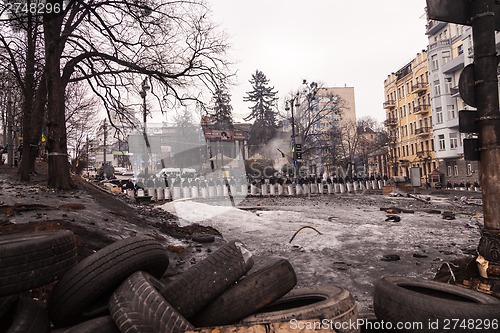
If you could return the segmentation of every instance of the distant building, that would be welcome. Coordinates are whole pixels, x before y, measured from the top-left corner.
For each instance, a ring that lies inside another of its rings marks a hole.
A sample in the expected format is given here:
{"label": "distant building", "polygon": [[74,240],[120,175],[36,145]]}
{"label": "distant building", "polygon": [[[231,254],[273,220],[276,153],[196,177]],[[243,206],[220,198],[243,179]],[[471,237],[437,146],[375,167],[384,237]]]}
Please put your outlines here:
{"label": "distant building", "polygon": [[384,80],[384,89],[385,101],[382,105],[386,111],[386,119],[384,123],[388,130],[389,134],[388,154],[389,176],[402,176],[409,177],[411,167],[419,167],[423,182],[427,181],[431,172],[439,167],[434,148],[434,143],[432,127],[432,114],[427,55],[427,51],[423,49],[413,60],[390,75]]}
{"label": "distant building", "polygon": [[[319,117],[320,121],[308,129],[309,133],[318,137],[322,137],[323,141],[332,141],[332,130],[336,127],[341,127],[355,131],[356,113],[354,87],[320,87],[314,96],[314,100],[311,104],[301,103],[296,113],[307,113],[313,117]],[[303,163],[308,166],[310,173],[317,174],[323,174],[321,173],[331,174],[335,162],[331,152],[325,144],[320,144],[322,148],[311,151],[307,154],[304,154],[304,158]],[[323,116],[332,111],[329,107],[338,97],[341,101],[341,113],[335,113],[330,116]],[[306,110],[312,105],[313,110]],[[306,150],[310,147],[304,147]]]}
{"label": "distant building", "polygon": [[[458,114],[460,110],[474,109],[464,103],[460,96],[458,86],[459,78],[463,68],[473,62],[472,27],[431,20],[427,20],[426,31],[429,42],[429,76],[431,104],[432,106],[434,137],[436,156],[439,160],[439,170],[443,176],[445,182],[457,183],[468,181],[472,183],[479,178],[479,162],[464,160],[463,151],[463,139],[467,136],[459,132]],[[497,37],[497,52],[500,45]]]}

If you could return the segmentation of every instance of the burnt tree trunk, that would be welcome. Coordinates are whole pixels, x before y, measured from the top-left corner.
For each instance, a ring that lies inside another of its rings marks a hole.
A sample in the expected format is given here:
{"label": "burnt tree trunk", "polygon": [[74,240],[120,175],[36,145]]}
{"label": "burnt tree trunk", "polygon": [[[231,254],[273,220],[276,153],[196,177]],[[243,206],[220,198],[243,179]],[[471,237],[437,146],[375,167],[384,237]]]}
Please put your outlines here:
{"label": "burnt tree trunk", "polygon": [[[47,96],[47,121],[48,177],[48,186],[52,188],[66,190],[74,187],[70,174],[67,150],[67,141],[65,115],[65,104],[64,97],[65,87],[60,74],[61,56],[64,44],[61,31],[63,16],[59,13],[44,14],[45,65]],[[60,3],[62,6],[62,1],[49,1],[53,3]]]}

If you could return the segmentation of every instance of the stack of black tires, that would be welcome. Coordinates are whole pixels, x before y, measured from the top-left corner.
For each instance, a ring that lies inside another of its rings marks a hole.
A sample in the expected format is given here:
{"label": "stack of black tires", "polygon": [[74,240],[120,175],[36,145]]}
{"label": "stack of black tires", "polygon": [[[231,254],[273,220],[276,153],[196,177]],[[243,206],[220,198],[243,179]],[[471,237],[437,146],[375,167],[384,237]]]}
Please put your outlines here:
{"label": "stack of black tires", "polygon": [[[334,286],[325,286],[313,289],[294,289],[297,280],[293,268],[287,260],[277,258],[255,259],[240,241],[229,242],[167,283],[161,280],[169,264],[169,258],[163,245],[155,239],[144,236],[131,237],[114,243],[77,262],[76,241],[72,231],[54,231],[0,237],[0,332],[21,333],[69,332],[73,333],[154,332],[183,332],[203,327],[238,324],[247,325],[262,323],[300,321],[326,318],[338,322],[355,322],[358,317],[356,303],[348,291]],[[46,304],[21,295],[26,291],[46,285],[53,283]],[[337,332],[359,332],[359,329],[345,328]]]}

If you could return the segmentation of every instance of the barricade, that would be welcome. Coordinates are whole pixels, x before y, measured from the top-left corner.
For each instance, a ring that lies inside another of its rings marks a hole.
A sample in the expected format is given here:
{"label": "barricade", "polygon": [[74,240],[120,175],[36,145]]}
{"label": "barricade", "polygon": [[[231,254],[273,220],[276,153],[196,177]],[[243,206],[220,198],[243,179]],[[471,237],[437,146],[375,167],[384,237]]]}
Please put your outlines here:
{"label": "barricade", "polygon": [[199,196],[199,190],[197,185],[193,185],[192,187],[191,185],[191,197],[194,198],[198,198]]}
{"label": "barricade", "polygon": [[171,200],[172,198],[172,196],[171,191],[169,187],[166,187],[164,190],[164,196],[165,200]]}
{"label": "barricade", "polygon": [[236,184],[230,184],[230,189],[232,197],[233,196],[237,196],[237,188]]}
{"label": "barricade", "polygon": [[266,195],[267,197],[268,193],[268,188],[267,184],[263,183],[262,185],[261,183],[261,191],[262,195]]}
{"label": "barricade", "polygon": [[310,183],[309,185],[310,190],[309,190],[311,194],[316,194],[317,190],[317,184],[313,183]]}
{"label": "barricade", "polygon": [[151,200],[154,201],[156,200],[156,191],[154,187],[151,187],[147,189],[148,196],[151,196]]}
{"label": "barricade", "polygon": [[241,192],[242,196],[245,196],[245,198],[248,194],[248,185],[245,181],[245,183],[241,185]]}
{"label": "barricade", "polygon": [[211,185],[209,186],[208,187],[208,198],[212,198],[216,197],[216,187],[215,185]]}
{"label": "barricade", "polygon": [[156,189],[156,196],[157,200],[164,200],[165,197],[164,188],[161,187]]}
{"label": "barricade", "polygon": [[250,194],[253,196],[257,195],[257,186],[255,184],[251,184],[250,187]]}
{"label": "barricade", "polygon": [[278,184],[277,187],[278,191],[278,195],[280,196],[284,194],[284,189],[283,185]]}
{"label": "barricade", "polygon": [[175,200],[182,198],[181,189],[182,188],[178,186],[174,186],[173,189],[172,197],[174,201]]}
{"label": "barricade", "polygon": [[201,195],[203,199],[205,199],[209,198],[208,188],[206,186],[202,186],[201,189]]}
{"label": "barricade", "polygon": [[332,194],[334,193],[333,184],[329,183],[328,182],[327,187],[328,194]]}
{"label": "barricade", "polygon": [[310,192],[309,193],[310,189],[310,188],[309,184],[305,183],[304,185],[303,183],[302,190],[302,191],[304,195],[308,195]]}
{"label": "barricade", "polygon": [[269,191],[270,189],[270,194],[271,196],[275,196],[276,194],[276,188],[275,184],[270,184]]}
{"label": "barricade", "polygon": [[188,186],[186,186],[182,188],[182,194],[183,198],[190,198],[191,196],[191,188]]}
{"label": "barricade", "polygon": [[[294,186],[292,185],[294,184],[290,184],[287,186],[288,190],[288,195],[290,196],[294,196],[296,195]],[[297,186],[297,187],[298,188],[300,185]]]}

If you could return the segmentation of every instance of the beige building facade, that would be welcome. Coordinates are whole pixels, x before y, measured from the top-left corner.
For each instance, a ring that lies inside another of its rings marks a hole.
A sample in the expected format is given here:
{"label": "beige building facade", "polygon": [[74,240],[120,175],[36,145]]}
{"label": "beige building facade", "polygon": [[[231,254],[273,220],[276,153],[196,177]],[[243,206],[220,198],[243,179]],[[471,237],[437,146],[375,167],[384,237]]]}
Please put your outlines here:
{"label": "beige building facade", "polygon": [[410,62],[395,72],[388,75],[384,82],[384,90],[385,100],[383,107],[386,111],[385,125],[389,133],[388,160],[389,177],[399,176],[410,177],[410,168],[419,168],[422,182],[431,181],[429,174],[439,166],[434,149],[434,141],[432,127],[432,116],[427,51],[423,50]]}

